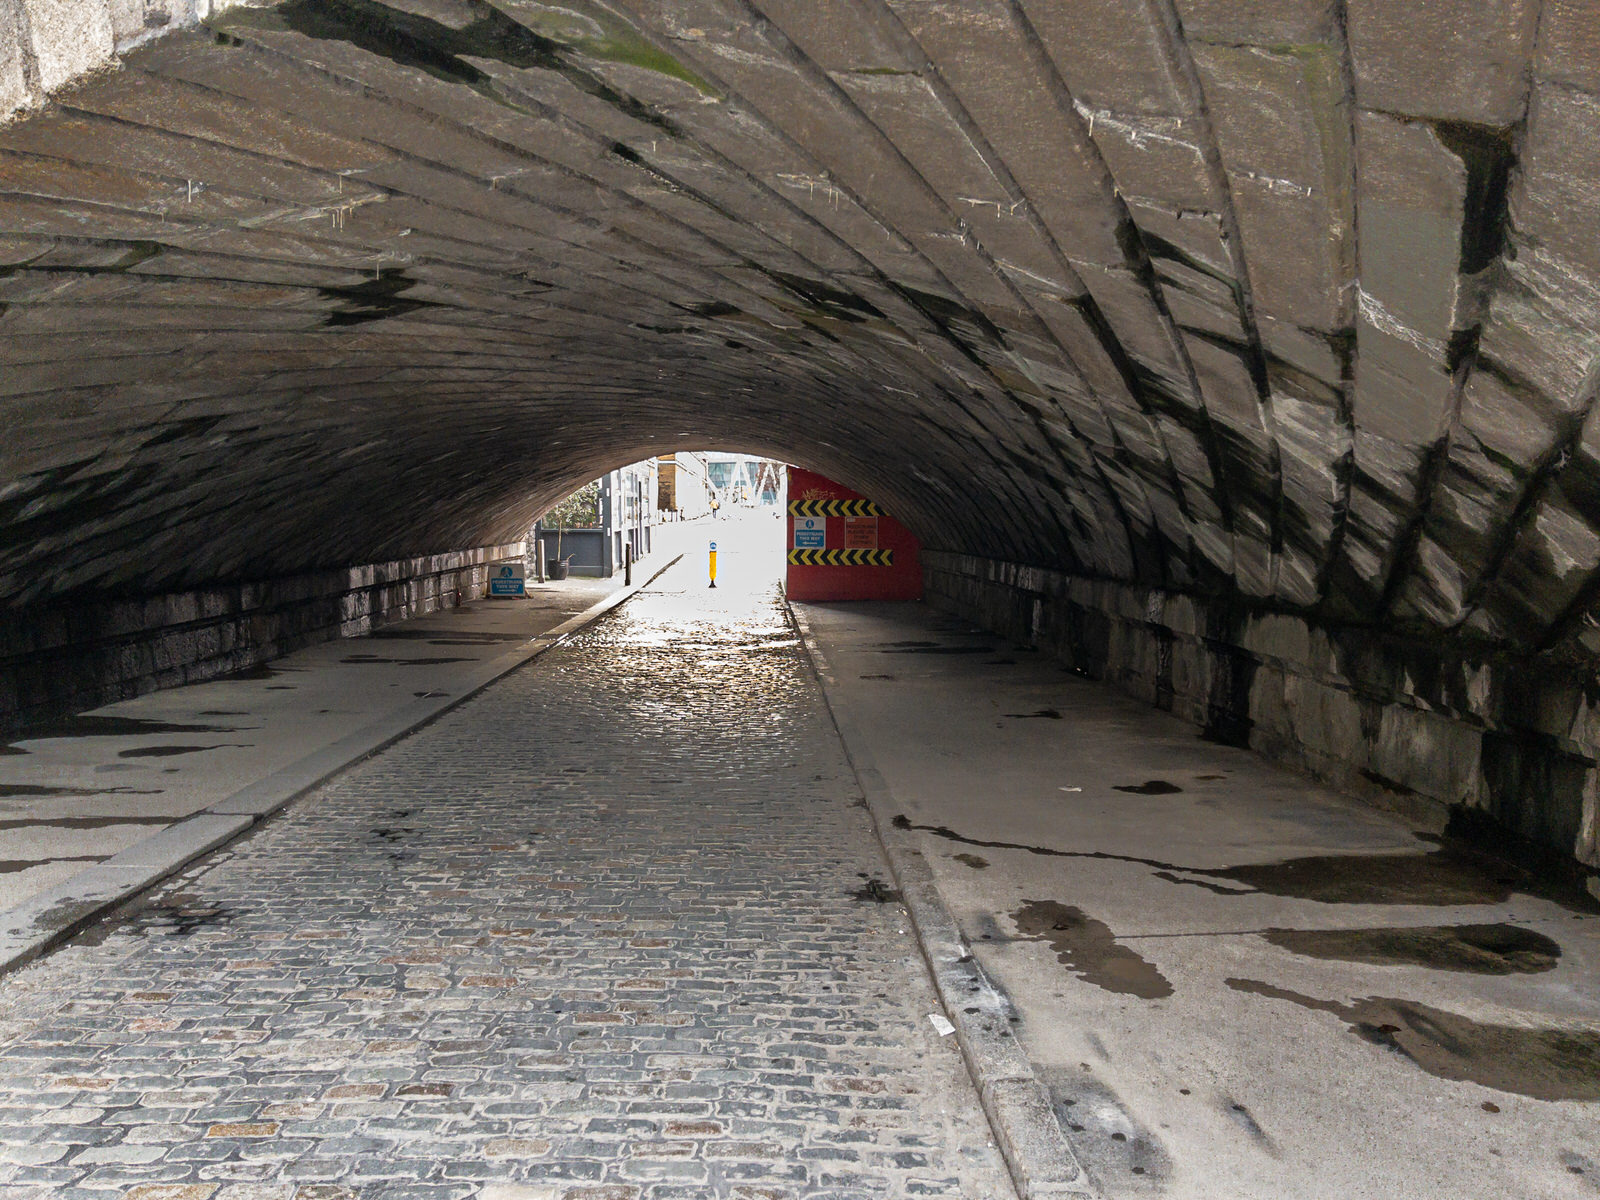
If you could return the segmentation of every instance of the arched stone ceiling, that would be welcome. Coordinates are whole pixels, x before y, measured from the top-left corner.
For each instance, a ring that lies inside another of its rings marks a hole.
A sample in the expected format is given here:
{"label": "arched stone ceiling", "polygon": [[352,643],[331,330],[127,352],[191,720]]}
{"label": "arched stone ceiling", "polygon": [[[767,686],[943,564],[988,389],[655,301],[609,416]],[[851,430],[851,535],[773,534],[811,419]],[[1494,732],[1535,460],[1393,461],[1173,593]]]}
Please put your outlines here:
{"label": "arched stone ceiling", "polygon": [[[0,597],[14,607],[97,588],[138,593],[513,538],[562,491],[614,463],[672,447],[727,446],[772,453],[825,470],[897,510],[933,546],[1300,610],[1536,647],[1582,633],[1599,592],[1600,6],[1586,0],[537,0],[290,0],[149,40],[0,131]],[[116,0],[109,26],[130,44],[172,17],[154,0]],[[16,26],[0,68],[35,86],[54,68]]]}

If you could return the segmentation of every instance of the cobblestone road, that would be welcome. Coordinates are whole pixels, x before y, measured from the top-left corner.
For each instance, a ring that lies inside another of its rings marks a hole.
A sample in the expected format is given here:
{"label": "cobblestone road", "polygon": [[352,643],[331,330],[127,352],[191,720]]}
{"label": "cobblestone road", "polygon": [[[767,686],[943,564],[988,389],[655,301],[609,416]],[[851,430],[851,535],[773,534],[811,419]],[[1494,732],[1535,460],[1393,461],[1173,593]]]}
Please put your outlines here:
{"label": "cobblestone road", "polygon": [[585,634],[297,805],[286,816],[171,886],[130,917],[0,983],[0,1196],[207,1200],[482,1197],[486,1200],[670,1200],[1013,1195],[952,1040],[939,1040],[926,1018],[936,1008],[901,909],[870,882],[886,874],[819,695],[772,593],[706,592],[678,571]]}

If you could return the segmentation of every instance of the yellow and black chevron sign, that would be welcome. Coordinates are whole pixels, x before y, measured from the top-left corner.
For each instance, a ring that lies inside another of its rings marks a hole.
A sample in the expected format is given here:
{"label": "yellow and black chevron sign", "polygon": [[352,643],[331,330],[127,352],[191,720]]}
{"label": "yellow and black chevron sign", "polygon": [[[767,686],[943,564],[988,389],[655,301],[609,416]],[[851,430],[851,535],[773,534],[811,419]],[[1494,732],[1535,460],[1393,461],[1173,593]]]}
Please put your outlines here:
{"label": "yellow and black chevron sign", "polygon": [[815,566],[891,566],[893,559],[893,551],[889,549],[839,549],[791,549],[788,554],[788,563],[792,565]]}
{"label": "yellow and black chevron sign", "polygon": [[853,500],[831,499],[805,500],[790,501],[789,512],[792,516],[811,517],[861,517],[881,515],[881,510],[870,500]]}

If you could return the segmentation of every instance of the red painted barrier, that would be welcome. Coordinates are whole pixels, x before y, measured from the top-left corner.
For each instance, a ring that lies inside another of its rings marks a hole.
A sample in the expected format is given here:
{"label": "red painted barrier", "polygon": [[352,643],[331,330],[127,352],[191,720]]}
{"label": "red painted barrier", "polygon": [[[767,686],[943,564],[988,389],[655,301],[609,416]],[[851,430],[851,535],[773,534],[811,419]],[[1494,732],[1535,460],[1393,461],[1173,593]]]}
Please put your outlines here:
{"label": "red painted barrier", "polygon": [[790,466],[788,481],[789,510],[785,521],[788,596],[796,601],[915,600],[922,598],[921,546],[912,533],[865,497],[818,474]]}

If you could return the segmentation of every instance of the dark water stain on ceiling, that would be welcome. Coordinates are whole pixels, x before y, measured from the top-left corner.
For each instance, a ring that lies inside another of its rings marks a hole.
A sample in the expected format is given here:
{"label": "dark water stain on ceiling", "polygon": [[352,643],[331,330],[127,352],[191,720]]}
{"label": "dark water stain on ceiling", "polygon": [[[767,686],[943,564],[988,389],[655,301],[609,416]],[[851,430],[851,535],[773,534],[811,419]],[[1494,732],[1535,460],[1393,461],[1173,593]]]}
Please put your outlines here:
{"label": "dark water stain on ceiling", "polygon": [[1336,1015],[1361,1039],[1388,1048],[1437,1078],[1461,1081],[1542,1100],[1600,1101],[1600,1030],[1490,1024],[1413,1001],[1386,997],[1369,997],[1346,1003],[1319,999],[1256,980],[1229,978],[1226,984],[1235,991],[1293,1003],[1310,1010]]}

